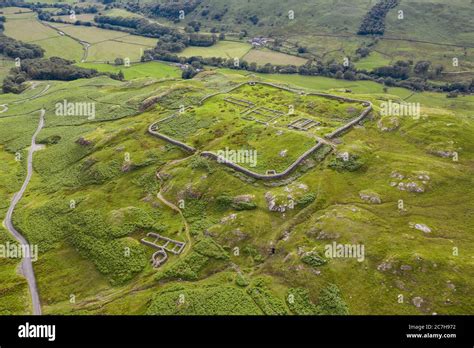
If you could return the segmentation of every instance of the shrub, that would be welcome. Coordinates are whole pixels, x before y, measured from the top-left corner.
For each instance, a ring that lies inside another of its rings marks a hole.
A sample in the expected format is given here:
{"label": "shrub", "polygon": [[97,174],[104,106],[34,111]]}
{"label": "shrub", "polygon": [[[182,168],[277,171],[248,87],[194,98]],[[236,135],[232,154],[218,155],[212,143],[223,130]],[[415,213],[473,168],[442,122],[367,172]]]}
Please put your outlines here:
{"label": "shrub", "polygon": [[291,311],[295,314],[300,315],[315,315],[317,312],[317,308],[312,302],[309,295],[309,290],[302,288],[290,288],[287,292],[286,302]]}
{"label": "shrub", "polygon": [[345,315],[349,314],[348,308],[345,302],[342,298],[342,294],[338,287],[334,284],[330,284],[330,285],[322,290],[320,294],[317,308],[318,314],[323,315]]}
{"label": "shrub", "polygon": [[233,203],[233,198],[230,196],[226,195],[222,195],[218,197],[217,197],[216,201],[218,206],[224,209],[230,208]]}
{"label": "shrub", "polygon": [[312,267],[318,267],[323,265],[327,263],[327,260],[320,256],[317,252],[313,251],[312,252],[306,253],[301,259],[302,262],[311,266]]}
{"label": "shrub", "polygon": [[316,197],[317,196],[313,193],[305,193],[298,201],[297,199],[297,204],[304,207],[315,201]]}
{"label": "shrub", "polygon": [[340,171],[349,171],[351,172],[356,171],[362,167],[363,167],[364,163],[358,156],[354,155],[350,155],[348,159],[346,160],[342,158],[338,157],[334,158],[329,164],[329,167],[335,170]]}
{"label": "shrub", "polygon": [[235,279],[236,284],[241,287],[247,287],[249,285],[249,281],[240,273],[238,273]]}
{"label": "shrub", "polygon": [[200,156],[195,156],[190,163],[191,168],[194,169],[201,169],[207,171],[205,172],[210,172],[211,170],[211,168],[208,160]]}
{"label": "shrub", "polygon": [[157,280],[169,278],[189,280],[194,280],[198,279],[199,272],[203,269],[207,262],[208,262],[209,258],[201,254],[196,252],[192,252],[183,258],[177,261],[172,267],[168,269],[164,272],[157,275]]}
{"label": "shrub", "polygon": [[236,210],[239,211],[248,210],[252,210],[257,208],[257,205],[253,202],[235,202],[237,203],[232,203],[232,207]]}

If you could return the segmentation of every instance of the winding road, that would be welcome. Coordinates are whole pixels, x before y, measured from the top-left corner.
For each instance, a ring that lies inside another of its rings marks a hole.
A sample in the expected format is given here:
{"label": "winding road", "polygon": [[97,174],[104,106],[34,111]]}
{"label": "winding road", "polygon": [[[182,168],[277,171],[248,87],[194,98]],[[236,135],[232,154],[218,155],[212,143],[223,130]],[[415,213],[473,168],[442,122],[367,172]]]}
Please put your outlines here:
{"label": "winding road", "polygon": [[[22,245],[29,245],[26,239],[17,231],[13,225],[12,220],[13,211],[23,195],[31,179],[33,172],[33,153],[39,149],[38,145],[36,143],[36,137],[43,127],[44,123],[45,110],[43,108],[40,112],[40,118],[38,126],[32,137],[31,144],[28,152],[27,165],[27,175],[20,191],[15,194],[12,200],[4,221],[4,225],[14,238]],[[28,255],[23,258],[21,265],[21,272],[27,280],[32,301],[34,315],[42,315],[41,306],[34,272],[32,264],[31,255]]]}

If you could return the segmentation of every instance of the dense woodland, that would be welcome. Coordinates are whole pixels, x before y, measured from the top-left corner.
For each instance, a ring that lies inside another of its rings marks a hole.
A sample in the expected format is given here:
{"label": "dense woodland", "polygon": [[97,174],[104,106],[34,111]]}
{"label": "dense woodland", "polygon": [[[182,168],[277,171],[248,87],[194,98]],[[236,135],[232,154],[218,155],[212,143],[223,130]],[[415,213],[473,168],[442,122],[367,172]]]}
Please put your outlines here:
{"label": "dense woodland", "polygon": [[174,1],[170,1],[165,3],[158,3],[148,4],[144,5],[142,11],[152,16],[156,16],[163,17],[176,20],[180,11],[184,11],[185,14],[193,11],[196,7],[200,5],[201,0],[178,0]]}
{"label": "dense woodland", "polygon": [[366,15],[363,20],[359,29],[358,34],[361,35],[383,35],[385,31],[385,18],[389,11],[399,5],[400,0],[380,0]]}
{"label": "dense woodland", "polygon": [[[11,69],[11,73],[4,79],[2,88],[5,93],[21,93],[27,86],[23,83],[29,80],[54,80],[69,81],[84,78],[90,78],[99,75],[99,74],[96,70],[83,68],[73,65],[74,62],[57,57],[52,57],[48,59],[26,59],[21,61],[21,66],[16,68]],[[112,77],[119,78],[116,76],[110,76]]]}
{"label": "dense woodland", "polygon": [[0,33],[0,53],[11,58],[30,59],[43,57],[44,51],[40,46],[33,44],[25,43],[6,36]]}

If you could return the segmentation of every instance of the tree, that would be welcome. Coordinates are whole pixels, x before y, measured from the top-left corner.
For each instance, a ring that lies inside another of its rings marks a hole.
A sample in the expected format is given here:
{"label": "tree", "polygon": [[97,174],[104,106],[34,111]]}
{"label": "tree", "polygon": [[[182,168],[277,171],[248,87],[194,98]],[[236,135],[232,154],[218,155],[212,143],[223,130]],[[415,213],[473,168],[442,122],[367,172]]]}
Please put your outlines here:
{"label": "tree", "polygon": [[307,48],[302,46],[298,47],[298,53],[303,54],[303,53],[307,53]]}
{"label": "tree", "polygon": [[432,62],[426,61],[420,61],[416,63],[414,69],[415,74],[424,76],[425,75],[426,75],[430,67],[431,63]]}
{"label": "tree", "polygon": [[197,73],[197,72],[193,67],[189,67],[184,70],[183,70],[182,74],[182,78],[185,79],[192,79]]}
{"label": "tree", "polygon": [[123,81],[124,79],[124,75],[121,69],[118,74],[118,77],[120,81]]}
{"label": "tree", "polygon": [[349,70],[348,70],[344,72],[343,77],[346,80],[355,80],[355,73],[353,71]]}

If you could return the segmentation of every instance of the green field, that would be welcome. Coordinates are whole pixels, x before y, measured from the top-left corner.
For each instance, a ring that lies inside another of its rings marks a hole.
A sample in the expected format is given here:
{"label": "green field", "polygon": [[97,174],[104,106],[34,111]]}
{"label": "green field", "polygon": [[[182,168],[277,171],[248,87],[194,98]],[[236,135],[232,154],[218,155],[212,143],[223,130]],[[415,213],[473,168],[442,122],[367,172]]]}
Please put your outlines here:
{"label": "green field", "polygon": [[187,47],[184,51],[180,53],[180,56],[188,57],[195,56],[201,56],[205,58],[210,57],[235,58],[241,58],[247,54],[251,48],[251,45],[247,43],[231,41],[219,41],[218,43],[210,47]]}
{"label": "green field", "polygon": [[242,58],[250,63],[254,62],[259,65],[263,65],[267,63],[271,63],[273,65],[293,65],[297,66],[304,65],[307,61],[307,59],[302,58],[278,52],[265,49],[252,49]]}
{"label": "green field", "polygon": [[85,22],[94,22],[94,16],[95,18],[96,14],[77,14],[74,19],[69,15],[57,16],[53,17],[57,20],[66,21],[64,22],[73,23],[77,21],[77,20]]}
{"label": "green field", "polygon": [[377,67],[386,66],[390,65],[392,60],[388,57],[378,52],[373,52],[369,56],[362,59],[356,62],[355,65],[357,69],[370,71]]}
{"label": "green field", "polygon": [[3,82],[4,77],[9,74],[10,69],[14,67],[14,61],[0,55],[0,80],[2,80]]}
{"label": "green field", "polygon": [[118,31],[102,29],[95,27],[88,27],[59,23],[52,24],[59,30],[76,39],[86,42],[90,44],[88,51],[86,62],[113,62],[115,58],[129,58],[131,62],[139,61],[144,51],[156,46],[157,40],[155,39],[132,35]]}
{"label": "green field", "polygon": [[83,54],[82,47],[79,43],[68,37],[60,35],[57,31],[44,25],[37,20],[31,12],[26,15],[13,14],[7,15],[7,21],[5,24],[5,35],[6,35],[25,42],[38,44],[40,46],[44,49],[46,57],[58,56],[76,61],[80,61]]}
{"label": "green field", "polygon": [[129,80],[139,78],[143,78],[148,77],[160,79],[165,78],[177,78],[181,76],[181,71],[180,69],[164,63],[156,62],[146,62],[148,63],[132,64],[129,68],[111,65],[104,64],[88,63],[84,63],[76,64],[79,66],[92,69],[95,69],[102,72],[118,73],[119,71],[123,71],[125,79]]}

